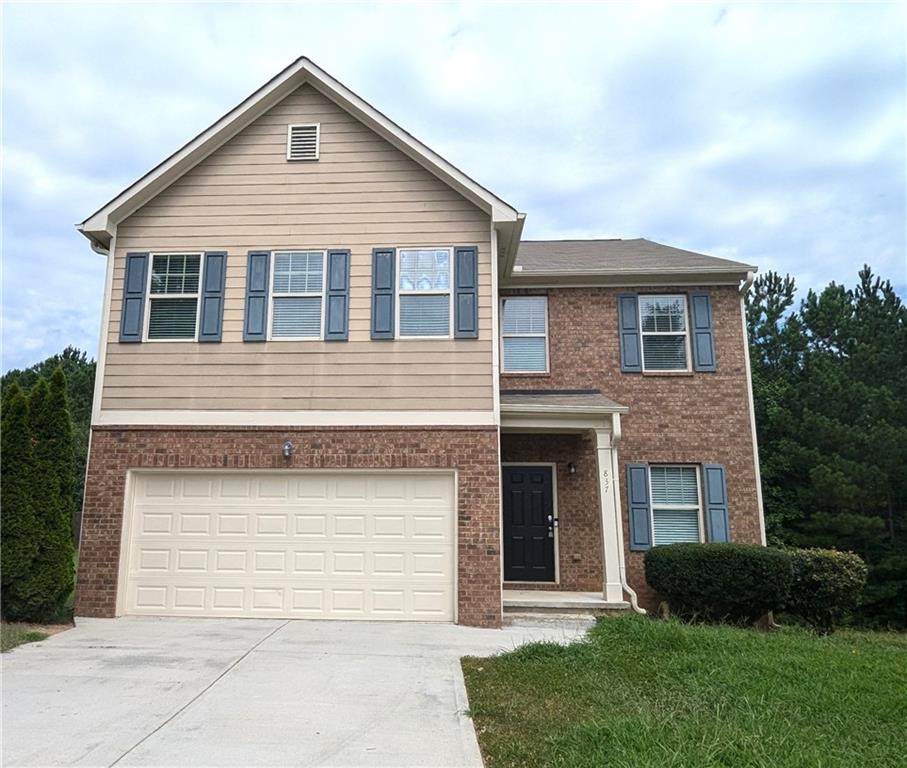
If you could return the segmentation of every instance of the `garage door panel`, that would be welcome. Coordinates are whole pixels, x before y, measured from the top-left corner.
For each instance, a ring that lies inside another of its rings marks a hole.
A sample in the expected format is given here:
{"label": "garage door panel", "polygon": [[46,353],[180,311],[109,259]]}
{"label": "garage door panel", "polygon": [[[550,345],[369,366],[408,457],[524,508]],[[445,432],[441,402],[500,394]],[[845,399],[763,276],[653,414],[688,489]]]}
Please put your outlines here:
{"label": "garage door panel", "polygon": [[130,613],[136,615],[238,615],[277,615],[283,617],[305,616],[322,619],[341,618],[377,619],[396,616],[401,619],[449,621],[452,592],[445,584],[436,589],[422,588],[413,589],[409,584],[391,583],[381,586],[354,582],[347,585],[310,583],[303,587],[286,584],[263,584],[256,586],[194,584],[187,580],[179,585],[163,586],[146,586],[131,584],[129,588]]}
{"label": "garage door panel", "polygon": [[254,546],[240,547],[217,544],[201,547],[153,541],[133,548],[131,575],[135,578],[169,572],[182,574],[205,573],[225,577],[231,574],[249,574],[327,576],[335,577],[366,576],[376,578],[411,577],[415,576],[430,580],[449,580],[453,567],[452,555],[421,542],[409,549],[403,549],[390,543],[375,543],[353,550],[341,543],[303,546],[293,543],[270,546]]}
{"label": "garage door panel", "polygon": [[454,602],[454,481],[452,473],[258,473],[178,472],[136,475],[125,596],[127,613],[162,615],[265,616],[451,621]]}

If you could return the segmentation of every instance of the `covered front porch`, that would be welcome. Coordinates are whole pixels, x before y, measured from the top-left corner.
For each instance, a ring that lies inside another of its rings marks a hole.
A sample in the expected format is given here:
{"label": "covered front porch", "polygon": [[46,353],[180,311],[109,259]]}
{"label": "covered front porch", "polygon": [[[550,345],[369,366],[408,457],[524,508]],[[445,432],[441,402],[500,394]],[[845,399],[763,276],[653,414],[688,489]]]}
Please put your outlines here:
{"label": "covered front porch", "polygon": [[619,491],[617,451],[621,435],[620,415],[628,410],[594,390],[556,390],[542,391],[502,390],[501,399],[503,601],[505,613],[602,613],[630,608],[636,597],[626,582],[624,535]]}

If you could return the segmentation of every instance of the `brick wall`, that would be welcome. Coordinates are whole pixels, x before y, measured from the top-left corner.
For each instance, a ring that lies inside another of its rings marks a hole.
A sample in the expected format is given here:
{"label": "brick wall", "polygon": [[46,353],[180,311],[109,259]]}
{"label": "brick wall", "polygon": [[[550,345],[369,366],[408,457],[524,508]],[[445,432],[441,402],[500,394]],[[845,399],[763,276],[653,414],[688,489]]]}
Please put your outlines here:
{"label": "brick wall", "polygon": [[[126,474],[129,469],[151,468],[318,469],[360,469],[455,468],[458,472],[458,616],[461,624],[490,627],[500,626],[499,456],[496,430],[485,428],[355,428],[305,429],[168,427],[106,428],[93,429],[85,496],[75,610],[79,616],[113,617],[115,610]],[[289,461],[283,459],[280,448],[288,438],[298,447]]]}
{"label": "brick wall", "polygon": [[[500,380],[503,389],[563,389],[594,388],[630,409],[622,418],[623,440],[619,446],[621,503],[623,511],[625,541],[629,541],[626,506],[626,464],[630,462],[667,463],[717,463],[726,465],[730,524],[733,541],[756,543],[761,542],[753,448],[746,381],[744,341],[739,293],[733,285],[701,288],[658,288],[660,293],[708,290],[711,296],[717,370],[713,373],[671,374],[624,374],[620,372],[617,295],[635,289],[589,288],[501,291],[506,294],[548,294],[550,375],[504,375]],[[627,553],[628,580],[651,608],[655,598],[644,581],[641,553]],[[502,450],[506,461],[515,449],[509,438]],[[590,486],[582,494],[589,494],[596,481],[594,470],[586,480]],[[638,289],[642,294],[652,289]]]}

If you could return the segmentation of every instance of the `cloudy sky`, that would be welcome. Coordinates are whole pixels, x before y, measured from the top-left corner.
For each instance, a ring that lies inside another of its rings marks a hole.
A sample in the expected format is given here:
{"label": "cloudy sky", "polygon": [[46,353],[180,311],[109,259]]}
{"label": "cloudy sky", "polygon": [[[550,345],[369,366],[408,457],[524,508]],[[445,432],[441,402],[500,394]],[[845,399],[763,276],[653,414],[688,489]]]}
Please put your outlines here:
{"label": "cloudy sky", "polygon": [[73,226],[299,56],[306,55],[487,187],[528,214],[525,235],[530,238],[644,237],[698,251],[735,258],[794,275],[802,289],[824,286],[831,279],[851,285],[864,261],[907,293],[905,245],[905,31],[904,4],[567,4],[545,5],[174,4],[3,4],[2,369],[29,365],[72,343],[96,354],[104,265]]}

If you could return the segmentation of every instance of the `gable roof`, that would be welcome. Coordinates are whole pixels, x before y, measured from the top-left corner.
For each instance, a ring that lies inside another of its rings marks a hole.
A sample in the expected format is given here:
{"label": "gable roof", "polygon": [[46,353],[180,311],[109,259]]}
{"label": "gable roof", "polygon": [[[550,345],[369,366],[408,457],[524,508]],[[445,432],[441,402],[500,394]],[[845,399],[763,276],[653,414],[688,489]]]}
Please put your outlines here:
{"label": "gable roof", "polygon": [[630,239],[552,240],[524,240],[519,245],[511,278],[514,284],[546,280],[559,282],[573,278],[586,282],[618,282],[629,279],[654,278],[661,282],[672,277],[744,279],[748,273],[756,272],[757,266],[668,246],[642,238]]}
{"label": "gable roof", "polygon": [[500,240],[504,248],[514,248],[518,241],[524,215],[447,161],[362,99],[306,57],[301,57],[270,80],[226,114],[79,224],[76,228],[95,244],[104,248],[108,247],[114,226],[147,202],[304,83],[312,86],[490,215],[503,236]]}

